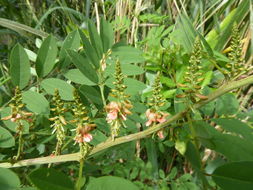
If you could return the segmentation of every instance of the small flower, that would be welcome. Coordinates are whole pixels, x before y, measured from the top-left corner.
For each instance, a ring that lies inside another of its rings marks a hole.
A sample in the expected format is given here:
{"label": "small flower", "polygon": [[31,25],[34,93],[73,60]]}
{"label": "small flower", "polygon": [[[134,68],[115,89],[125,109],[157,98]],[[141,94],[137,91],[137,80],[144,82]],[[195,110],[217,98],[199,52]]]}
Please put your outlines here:
{"label": "small flower", "polygon": [[93,138],[91,134],[88,133],[83,135],[83,140],[86,142],[90,142]]}
{"label": "small flower", "polygon": [[117,119],[118,117],[118,112],[116,110],[112,110],[114,111],[110,111],[107,115],[107,118],[106,119],[108,123],[111,123],[112,121]]}
{"label": "small flower", "polygon": [[149,109],[146,112],[146,116],[148,120],[146,123],[146,126],[151,126],[149,125],[160,123],[164,123],[166,120],[166,118],[169,114],[162,112],[154,112],[153,110]]}
{"label": "small flower", "polygon": [[4,120],[10,120],[12,122],[17,122],[19,120],[25,120],[29,122],[33,122],[34,121],[30,118],[28,117],[33,116],[33,113],[28,112],[20,111],[20,113],[14,114],[14,113],[10,115],[3,118],[1,119]]}
{"label": "small flower", "polygon": [[87,124],[83,126],[81,126],[79,125],[76,130],[76,137],[74,139],[76,143],[79,143],[90,142],[93,138],[91,134],[89,132],[93,130],[96,126],[95,124]]}
{"label": "small flower", "polygon": [[165,137],[163,133],[163,130],[159,130],[157,133],[157,134],[160,139],[164,139]]}
{"label": "small flower", "polygon": [[156,120],[156,113],[151,112],[151,111],[149,108],[146,112],[146,116],[148,119],[147,123],[146,121],[146,126],[150,126],[154,121],[155,124]]}
{"label": "small flower", "polygon": [[120,118],[120,119],[125,120],[127,119],[126,116],[131,114],[130,110],[129,109],[133,107],[129,101],[124,101],[122,106],[122,104],[118,102],[112,101],[105,107],[107,114],[107,115],[106,119],[108,123],[110,123]]}

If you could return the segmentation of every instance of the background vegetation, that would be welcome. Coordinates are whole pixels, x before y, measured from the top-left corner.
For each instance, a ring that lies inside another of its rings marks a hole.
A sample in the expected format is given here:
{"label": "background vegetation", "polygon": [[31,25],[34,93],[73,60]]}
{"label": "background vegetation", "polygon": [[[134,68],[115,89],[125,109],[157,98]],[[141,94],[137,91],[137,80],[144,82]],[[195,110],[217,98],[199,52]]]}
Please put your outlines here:
{"label": "background vegetation", "polygon": [[[252,73],[252,2],[248,0],[145,0],[104,0],[98,1],[54,0],[0,0],[0,98],[1,110],[0,143],[0,189],[44,190],[71,189],[103,190],[111,189],[171,189],[175,190],[210,189],[241,189],[245,190],[253,188],[253,148]],[[121,124],[110,122],[110,114],[114,111],[109,102],[119,101],[124,106],[119,108],[117,121]],[[81,143],[77,140],[78,134],[93,135],[93,140]],[[97,126],[95,130],[85,128],[85,132],[76,129],[81,125]],[[122,108],[129,106],[130,114]],[[156,119],[152,118],[148,111],[155,114]],[[76,93],[73,97],[73,89],[77,89]],[[160,120],[166,116],[166,121]]]}

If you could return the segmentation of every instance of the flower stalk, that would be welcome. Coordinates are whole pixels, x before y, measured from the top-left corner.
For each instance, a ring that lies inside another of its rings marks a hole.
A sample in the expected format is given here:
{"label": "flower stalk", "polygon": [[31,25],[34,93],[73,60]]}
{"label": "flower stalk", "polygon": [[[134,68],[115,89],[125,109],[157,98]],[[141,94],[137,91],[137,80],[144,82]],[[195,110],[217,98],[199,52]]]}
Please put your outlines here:
{"label": "flower stalk", "polygon": [[96,125],[92,123],[90,123],[90,119],[88,115],[88,113],[85,106],[83,104],[77,90],[75,90],[73,94],[74,98],[73,108],[72,109],[74,117],[74,120],[72,120],[72,123],[75,123],[76,127],[77,126],[75,130],[76,132],[76,134],[74,138],[75,142],[75,144],[78,143],[80,148],[80,152],[82,156],[83,160],[85,158],[87,154],[91,151],[91,146],[88,144],[93,138],[90,132],[95,129]]}
{"label": "flower stalk", "polygon": [[111,130],[111,136],[113,141],[117,135],[118,137],[120,131],[120,127],[123,126],[125,127],[124,121],[127,119],[127,115],[130,115],[131,113],[130,109],[132,108],[132,105],[128,98],[129,98],[129,95],[125,94],[124,90],[128,87],[124,84],[124,76],[121,70],[121,66],[119,61],[117,60],[116,64],[115,81],[114,83],[115,87],[110,95],[115,101],[112,101],[108,103],[105,107],[106,113],[107,111],[107,116],[106,118],[107,122],[110,126]]}
{"label": "flower stalk", "polygon": [[61,150],[64,143],[65,137],[65,132],[64,127],[67,123],[65,119],[64,114],[67,110],[65,107],[64,103],[61,99],[58,88],[57,90],[56,88],[55,91],[52,101],[52,105],[55,106],[50,110],[52,111],[54,116],[48,120],[53,121],[53,123],[51,126],[53,129],[52,134],[56,133],[56,136],[57,142],[55,150],[53,153],[55,155],[59,155],[61,154]]}
{"label": "flower stalk", "polygon": [[[163,96],[162,95],[161,90],[160,77],[160,73],[158,73],[156,77],[155,81],[153,85],[152,97],[151,97],[149,102],[147,103],[151,106],[150,107],[147,111],[146,109],[146,118],[149,120],[146,122],[146,126],[152,126],[166,122],[167,118],[167,116],[170,114],[161,111],[161,107],[164,106],[165,102],[165,100]],[[159,130],[157,133],[158,137],[163,140],[164,136],[163,130]]]}
{"label": "flower stalk", "polygon": [[10,115],[6,117],[2,118],[2,120],[9,120],[15,123],[16,123],[17,127],[16,126],[16,131],[18,138],[18,150],[17,154],[14,158],[14,160],[19,160],[23,152],[23,147],[24,143],[23,138],[24,126],[23,121],[27,121],[30,123],[34,121],[29,117],[33,116],[33,113],[28,112],[24,111],[23,110],[26,104],[22,103],[22,94],[18,86],[17,86],[15,90],[15,94],[11,101],[11,102],[9,105],[11,109],[11,115]]}
{"label": "flower stalk", "polygon": [[230,47],[230,51],[228,55],[230,62],[226,64],[226,68],[229,69],[225,71],[225,76],[226,74],[227,78],[234,80],[238,78],[240,76],[247,73],[251,68],[249,67],[251,66],[246,66],[242,55],[242,46],[240,38],[240,33],[237,25],[236,22],[233,26],[232,31],[231,42]]}

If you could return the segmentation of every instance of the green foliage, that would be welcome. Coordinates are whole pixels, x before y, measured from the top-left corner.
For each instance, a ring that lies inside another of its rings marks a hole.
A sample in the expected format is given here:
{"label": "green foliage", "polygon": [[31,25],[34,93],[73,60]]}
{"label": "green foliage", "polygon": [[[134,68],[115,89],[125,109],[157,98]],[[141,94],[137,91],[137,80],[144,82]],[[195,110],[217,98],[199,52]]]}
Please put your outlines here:
{"label": "green foliage", "polygon": [[28,57],[23,47],[19,44],[17,44],[12,50],[10,57],[10,73],[11,79],[13,83],[15,86],[19,86],[22,89],[28,85],[30,78],[30,66]]}
{"label": "green foliage", "polygon": [[[169,1],[141,2],[127,1],[83,2],[59,0],[42,2],[39,6],[36,1],[24,1],[21,6],[20,2],[13,0],[7,2],[0,0],[4,7],[1,11],[0,26],[6,28],[0,28],[0,46],[3,53],[0,56],[0,94],[1,102],[0,153],[0,188],[29,190],[38,189],[44,190],[71,189],[137,189],[188,190],[197,189],[252,189],[252,131],[252,91],[250,87],[240,88],[253,82],[250,69],[251,60],[250,41],[249,0],[241,1],[184,1]],[[1,167],[22,167],[12,171]],[[117,133],[111,136],[112,123]],[[21,93],[14,92],[15,85],[21,89]],[[38,164],[50,164],[50,168],[45,168]],[[36,169],[27,166],[36,165]],[[27,177],[22,173],[30,173]],[[233,29],[233,23],[238,23]],[[75,163],[67,161],[80,161]]]}
{"label": "green foliage", "polygon": [[103,176],[105,177],[101,177],[93,179],[88,183],[87,190],[91,190],[95,189],[100,190],[115,190],[119,189],[126,190],[130,189],[134,190],[138,190],[139,188],[135,185],[129,181],[123,178],[112,176]]}
{"label": "green foliage", "polygon": [[41,78],[46,76],[53,68],[56,62],[57,50],[58,52],[55,38],[51,35],[45,39],[41,45],[40,49],[39,49],[36,61],[36,69],[37,75]]}
{"label": "green foliage", "polygon": [[243,189],[248,190],[252,189],[253,185],[252,171],[253,167],[252,162],[244,161],[240,162],[233,162],[223,165],[219,167],[213,172],[213,176],[212,177],[217,184],[225,190],[235,190],[239,188]]}
{"label": "green foliage", "polygon": [[0,168],[0,184],[1,188],[8,190],[11,190],[16,189],[20,187],[20,181],[17,175],[12,171],[8,169],[2,168]]}
{"label": "green foliage", "polygon": [[68,177],[68,176],[63,173],[56,170],[52,168],[40,168],[35,170],[29,174],[29,178],[33,185],[34,184],[38,189],[45,190],[53,189],[58,190],[73,190],[74,186],[72,182]]}
{"label": "green foliage", "polygon": [[13,147],[15,145],[15,141],[13,137],[9,131],[1,127],[0,128],[1,135],[0,138],[0,147],[2,148],[6,148]]}
{"label": "green foliage", "polygon": [[58,89],[60,94],[61,98],[65,100],[73,100],[73,98],[72,93],[74,89],[72,85],[69,84],[65,81],[55,78],[47,78],[49,79],[44,79],[41,83],[42,88],[44,88],[47,93],[53,95],[55,91],[55,89]]}

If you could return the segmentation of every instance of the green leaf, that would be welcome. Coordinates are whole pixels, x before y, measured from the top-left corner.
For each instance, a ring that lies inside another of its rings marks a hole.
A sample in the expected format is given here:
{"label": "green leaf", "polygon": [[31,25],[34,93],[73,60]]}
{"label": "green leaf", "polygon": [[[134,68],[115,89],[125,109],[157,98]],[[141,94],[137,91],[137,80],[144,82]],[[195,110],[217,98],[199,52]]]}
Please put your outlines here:
{"label": "green leaf", "polygon": [[76,66],[82,73],[84,75],[91,81],[95,83],[98,83],[98,77],[96,72],[92,65],[90,64],[89,60],[85,57],[84,57],[78,53],[72,50],[69,50],[68,52],[72,60],[72,61]]}
{"label": "green leaf", "polygon": [[242,121],[235,119],[223,118],[219,118],[217,119],[213,119],[211,120],[220,126],[227,131],[230,132],[242,135],[245,138],[249,140],[253,140],[253,129],[250,127],[245,123],[241,122]]}
{"label": "green leaf", "polygon": [[185,154],[186,158],[190,161],[191,165],[195,168],[193,169],[200,170],[201,170],[201,162],[200,155],[199,155],[197,150],[193,143],[190,140],[187,144],[187,146]]}
{"label": "green leaf", "polygon": [[204,78],[205,78],[201,85],[202,88],[210,84],[213,74],[213,71],[208,71],[204,74]]}
{"label": "green leaf", "polygon": [[83,84],[80,88],[80,92],[88,99],[95,104],[102,105],[103,105],[103,104],[102,100],[101,95],[98,88],[93,87],[84,85]]}
{"label": "green leaf", "polygon": [[35,62],[37,57],[37,54],[36,54],[32,51],[28,49],[24,48],[24,49],[27,54],[30,61]]}
{"label": "green leaf", "polygon": [[41,82],[41,85],[48,94],[54,95],[55,89],[58,89],[60,95],[63,100],[73,100],[73,90],[74,90],[73,86],[62,80],[55,78],[48,78],[50,79],[46,79]]}
{"label": "green leaf", "polygon": [[140,63],[145,61],[144,57],[142,55],[143,52],[140,50],[136,48],[129,46],[116,46],[112,47],[112,56],[119,59],[122,64],[129,63]]}
{"label": "green leaf", "polygon": [[25,103],[27,108],[31,111],[37,114],[39,114],[44,113],[49,114],[50,110],[49,109],[49,103],[45,97],[43,95],[33,91],[26,91],[22,93],[23,102]]}
{"label": "green leaf", "polygon": [[20,185],[20,181],[17,175],[9,169],[4,168],[0,168],[0,188],[3,190],[13,190],[17,189]]}
{"label": "green leaf", "polygon": [[[197,138],[201,141],[202,144],[208,148],[212,149],[224,155],[228,160],[233,161],[253,161],[253,154],[252,150],[253,142],[233,135],[227,134],[223,134],[218,131],[207,123],[203,122],[194,122],[193,125],[195,129]],[[228,149],[228,145],[231,145]]]}
{"label": "green leaf", "polygon": [[49,35],[48,34],[42,31],[34,29],[34,28],[24,25],[14,21],[8,19],[0,18],[0,25],[4,27],[8,28],[22,34],[23,30],[24,31],[34,34],[43,38],[45,38]]}
{"label": "green leaf", "polygon": [[[200,108],[200,111],[204,113],[204,114],[208,116],[212,116],[214,112],[215,106],[215,101],[212,101],[204,105]],[[205,86],[202,91],[203,95],[207,95],[206,96],[210,94],[211,93],[211,89],[209,87]]]}
{"label": "green leaf", "polygon": [[97,68],[99,68],[100,64],[100,58],[102,57],[99,57],[96,51],[93,46],[92,46],[90,42],[83,32],[80,29],[79,32],[83,45],[85,54],[91,63]]}
{"label": "green leaf", "polygon": [[175,113],[178,113],[185,110],[186,108],[186,99],[184,98],[178,98],[175,96],[183,94],[183,91],[182,90],[178,88],[176,91],[174,98],[174,105]]}
{"label": "green leaf", "polygon": [[12,49],[10,57],[10,73],[11,79],[13,84],[20,87],[20,89],[22,89],[28,85],[30,78],[30,68],[29,59],[27,54],[23,47],[19,44],[18,44]]}
{"label": "green leaf", "polygon": [[197,35],[197,34],[190,20],[187,15],[181,14],[178,21],[177,25],[177,29],[175,30],[171,33],[172,39],[173,41],[178,43],[182,45],[187,52],[191,52],[192,51],[192,47],[194,42]]}
{"label": "green leaf", "polygon": [[123,178],[118,177],[114,176],[105,176],[97,178],[91,180],[87,187],[87,190],[123,190],[139,190],[139,188],[130,181]]}
{"label": "green leaf", "polygon": [[234,162],[223,165],[219,167],[213,172],[212,177],[216,184],[218,184],[222,189],[227,190],[236,190],[240,189],[245,190],[252,190],[253,188],[253,162],[245,161],[241,161],[243,162]]}
{"label": "green leaf", "polygon": [[186,151],[186,147],[187,149],[186,145],[187,146],[185,142],[183,141],[177,140],[175,143],[175,148],[178,152],[179,151],[180,154],[184,155]]}
{"label": "green leaf", "polygon": [[231,115],[237,113],[238,109],[239,109],[239,105],[238,101],[235,96],[235,95],[231,93],[228,93],[218,98],[216,102],[216,107],[215,112],[219,115]]}
{"label": "green leaf", "polygon": [[161,76],[160,79],[162,84],[164,84],[168,87],[171,88],[176,86],[175,82],[170,78],[169,77]]}
{"label": "green leaf", "polygon": [[[144,71],[141,67],[131,64],[121,64],[122,73],[125,75],[130,76],[136,75],[140,75],[140,74],[144,73]],[[107,66],[105,71],[106,75],[114,75],[115,73],[115,63],[110,64],[112,65]]]}
{"label": "green leaf", "polygon": [[114,37],[113,29],[110,23],[108,22],[103,18],[101,19],[100,28],[100,35],[103,46],[103,52],[107,52],[112,46],[113,45]]}
{"label": "green leaf", "polygon": [[142,82],[132,78],[126,78],[125,77],[124,82],[127,87],[125,91],[128,94],[132,95],[140,93],[142,91],[147,88],[146,84],[145,84]]}
{"label": "green leaf", "polygon": [[33,187],[24,187],[16,189],[17,190],[37,190],[37,188]]}
{"label": "green leaf", "polygon": [[106,141],[107,140],[107,136],[105,136],[105,134],[98,130],[96,130],[93,136],[94,136],[94,137],[90,143],[91,145],[95,146],[101,143]]}
{"label": "green leaf", "polygon": [[37,188],[33,187],[24,187],[16,189],[17,190],[37,190]]}
{"label": "green leaf", "polygon": [[146,139],[145,141],[145,145],[147,153],[148,160],[152,165],[152,176],[153,174],[152,178],[154,179],[158,179],[158,168],[159,170],[158,164],[157,147],[155,142],[154,139],[150,138],[152,139]]}
{"label": "green leaf", "polygon": [[55,64],[57,53],[57,47],[55,38],[51,35],[44,40],[38,52],[36,62],[35,68],[36,68],[37,75],[41,78],[47,75],[53,68]]}
{"label": "green leaf", "polygon": [[78,84],[84,84],[89,86],[93,86],[97,84],[89,80],[86,76],[81,73],[79,69],[72,69],[68,71],[63,75],[67,78],[67,79]]}
{"label": "green leaf", "polygon": [[67,50],[71,49],[72,50],[78,50],[78,49],[80,46],[80,37],[78,31],[79,30],[75,30],[68,34],[68,35],[64,41],[61,49],[59,55],[59,60],[61,61],[61,65],[65,67],[66,66],[68,65],[70,61],[67,53]]}
{"label": "green leaf", "polygon": [[194,169],[197,173],[197,175],[201,178],[203,183],[205,183],[206,186],[208,183],[204,175],[201,170],[202,170],[201,165],[202,165],[200,156],[199,152],[191,141],[190,140],[187,144],[186,153],[185,151],[185,156],[189,161]]}
{"label": "green leaf", "polygon": [[29,177],[31,181],[38,189],[43,190],[72,190],[74,189],[74,185],[67,175],[66,175],[62,172],[60,172],[52,168],[40,168],[35,170],[29,174]]}
{"label": "green leaf", "polygon": [[0,128],[0,147],[3,148],[9,148],[14,146],[15,145],[15,141],[14,138],[9,131],[1,127]]}
{"label": "green leaf", "polygon": [[241,1],[240,5],[229,13],[226,17],[221,23],[219,27],[220,31],[219,34],[217,29],[214,29],[209,32],[206,38],[207,41],[210,45],[213,48],[217,51],[221,51],[225,46],[230,38],[231,32],[232,27],[235,22],[239,24],[240,23],[241,23],[250,10],[250,0],[243,0],[245,1]]}
{"label": "green leaf", "polygon": [[103,54],[103,47],[100,36],[99,35],[96,27],[94,23],[90,20],[88,22],[88,28],[90,39],[91,44],[94,48],[96,51],[99,58],[101,58]]}
{"label": "green leaf", "polygon": [[205,38],[197,31],[197,33],[204,46],[205,50],[206,50],[210,57],[213,57],[214,55],[213,51],[209,44],[207,42]]}
{"label": "green leaf", "polygon": [[73,50],[77,50],[79,48],[80,44],[80,37],[78,31],[79,30],[75,30],[68,34],[68,35],[64,41],[61,49],[59,55],[59,59],[62,60],[67,56],[67,54],[66,50],[70,50],[69,49]]}

